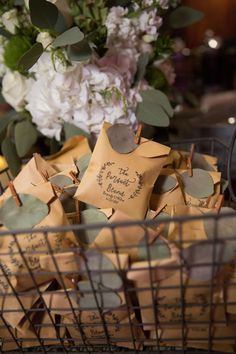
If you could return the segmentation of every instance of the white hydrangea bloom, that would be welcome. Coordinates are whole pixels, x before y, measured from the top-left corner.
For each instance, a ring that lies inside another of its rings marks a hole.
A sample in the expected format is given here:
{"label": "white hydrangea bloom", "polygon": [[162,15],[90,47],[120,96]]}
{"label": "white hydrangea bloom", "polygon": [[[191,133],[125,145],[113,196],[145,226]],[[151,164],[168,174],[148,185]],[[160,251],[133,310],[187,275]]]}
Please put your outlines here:
{"label": "white hydrangea bloom", "polygon": [[8,11],[4,13],[3,14],[1,20],[2,23],[5,29],[9,32],[13,34],[17,33],[16,32],[16,27],[20,26],[19,25],[18,14],[16,9],[13,9]]}
{"label": "white hydrangea bloom", "polygon": [[21,111],[25,108],[26,98],[31,86],[31,80],[22,75],[18,72],[17,71],[11,72],[13,71],[7,71],[2,80],[2,94],[7,103],[11,105],[16,111]]}
{"label": "white hydrangea bloom", "polygon": [[108,121],[112,123],[119,122],[129,123],[133,126],[137,120],[133,112],[137,104],[139,97],[127,88],[126,82],[121,74],[113,67],[102,68],[95,64],[80,64],[76,63],[67,70],[63,72],[56,71],[51,68],[51,64],[45,65],[45,60],[49,53],[45,53],[39,60],[33,69],[36,78],[28,95],[26,109],[30,112],[33,121],[41,133],[51,138],[54,137],[59,141],[61,137],[61,132],[64,122],[68,122],[75,125],[87,132],[98,134],[104,121]]}

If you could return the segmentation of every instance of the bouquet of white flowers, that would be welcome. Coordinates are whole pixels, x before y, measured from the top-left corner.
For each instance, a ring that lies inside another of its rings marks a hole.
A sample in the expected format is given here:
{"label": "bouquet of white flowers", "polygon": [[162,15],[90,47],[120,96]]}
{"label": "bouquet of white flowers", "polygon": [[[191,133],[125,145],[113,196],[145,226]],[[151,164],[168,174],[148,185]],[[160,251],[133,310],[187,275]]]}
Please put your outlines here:
{"label": "bouquet of white flowers", "polygon": [[17,173],[20,166],[20,159],[26,156],[39,139],[52,148],[58,146],[71,136],[78,134],[98,134],[104,121],[112,123],[126,123],[136,129],[138,122],[164,127],[169,125],[169,119],[174,113],[165,92],[175,79],[170,60],[172,49],[171,29],[188,25],[200,19],[202,14],[188,7],[180,6],[180,0],[20,0],[1,0],[0,17],[0,75],[2,79],[2,97],[15,109],[0,119],[0,128],[1,148],[13,173]]}

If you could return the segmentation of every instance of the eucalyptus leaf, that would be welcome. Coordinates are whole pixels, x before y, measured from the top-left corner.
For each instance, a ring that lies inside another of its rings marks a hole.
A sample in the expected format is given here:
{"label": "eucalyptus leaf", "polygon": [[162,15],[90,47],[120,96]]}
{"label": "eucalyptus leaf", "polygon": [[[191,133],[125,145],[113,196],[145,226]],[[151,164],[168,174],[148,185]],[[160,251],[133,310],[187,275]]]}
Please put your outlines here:
{"label": "eucalyptus leaf", "polygon": [[229,181],[224,179],[223,177],[221,180],[221,193],[224,194],[227,189],[229,185]]}
{"label": "eucalyptus leaf", "polygon": [[153,192],[157,194],[162,194],[168,192],[173,189],[176,185],[177,184],[177,180],[174,177],[166,175],[159,175],[159,176],[156,182],[155,183],[154,187]]}
{"label": "eucalyptus leaf", "polygon": [[90,59],[92,52],[91,46],[86,38],[83,39],[83,40],[76,44],[69,46],[68,53],[68,55],[71,61],[85,61],[89,59]]}
{"label": "eucalyptus leaf", "polygon": [[171,253],[169,248],[167,244],[160,238],[157,238],[155,242],[147,246],[146,242],[145,237],[140,241],[138,249],[138,257],[139,261],[145,261],[149,260],[149,256],[150,256],[150,260],[160,260],[164,259],[169,258],[171,257]]}
{"label": "eucalyptus leaf", "polygon": [[84,174],[88,167],[89,163],[91,159],[92,154],[90,153],[87,154],[83,156],[78,160],[75,161],[75,163],[79,171],[79,180],[81,180]]}
{"label": "eucalyptus leaf", "polygon": [[174,29],[177,29],[189,26],[193,24],[202,20],[204,16],[205,15],[201,12],[197,10],[187,6],[181,6],[179,7],[173,11],[171,13],[168,18],[168,25]]}
{"label": "eucalyptus leaf", "polygon": [[19,70],[24,71],[28,71],[38,60],[44,51],[44,49],[41,43],[35,43],[27,52],[23,54],[18,63],[18,66]]}
{"label": "eucalyptus leaf", "polygon": [[10,110],[12,111],[6,113],[5,115],[1,116],[0,121],[0,135],[3,131],[7,126],[14,118],[15,115],[16,117],[16,112],[14,110]]}
{"label": "eucalyptus leaf", "polygon": [[136,113],[138,120],[147,124],[155,126],[165,127],[169,126],[169,122],[170,122],[169,118],[173,116],[173,110],[170,104],[166,95],[157,90],[151,89],[149,89],[141,92],[142,100],[143,101],[138,104]]}
{"label": "eucalyptus leaf", "polygon": [[[122,280],[117,270],[112,263],[108,257],[101,253],[97,251],[86,251],[85,256],[86,260],[81,264],[81,271],[86,278],[87,269],[89,270],[90,276],[92,280],[102,285],[111,289],[115,289],[117,290],[121,288],[123,284]],[[87,273],[87,277],[89,276]]]}
{"label": "eucalyptus leaf", "polygon": [[21,121],[15,125],[14,133],[16,148],[17,153],[19,157],[24,157],[30,150],[36,142],[38,137],[38,133],[36,129],[33,125],[29,120],[24,120],[22,121]]}
{"label": "eucalyptus leaf", "polygon": [[[81,223],[86,225],[90,225],[93,223],[101,223],[105,224],[109,221],[108,220],[105,214],[99,210],[97,209],[89,209],[81,212],[80,219],[81,217]],[[79,230],[77,234],[78,237],[80,241],[87,245],[95,241],[95,240],[97,236],[101,230],[101,228],[98,228],[94,229],[89,229]]]}
{"label": "eucalyptus leaf", "polygon": [[208,172],[201,169],[192,169],[193,174],[192,177],[189,176],[187,171],[181,174],[182,179],[183,183],[184,192],[196,198],[206,198],[214,193],[214,182],[211,176]]}
{"label": "eucalyptus leaf", "polygon": [[29,4],[30,14],[31,21],[34,26],[44,29],[49,29],[54,30],[57,23],[58,17],[58,12],[59,14],[57,7],[52,3],[48,1],[44,0],[29,0]]}
{"label": "eucalyptus leaf", "polygon": [[208,281],[212,279],[216,275],[219,270],[219,265],[216,263],[227,263],[231,261],[234,257],[234,249],[225,243],[223,242],[215,242],[211,244],[204,242],[200,242],[187,248],[182,251],[182,256],[184,261],[190,278],[195,280]]}
{"label": "eucalyptus leaf", "polygon": [[41,222],[48,214],[49,210],[48,205],[44,203],[39,199],[34,196],[20,193],[18,195],[23,205],[18,207],[13,197],[8,198],[0,209],[0,219],[4,226],[10,230],[23,229],[29,229],[35,226]]}
{"label": "eucalyptus leaf", "polygon": [[68,186],[71,186],[73,183],[72,179],[69,177],[65,175],[57,175],[50,177],[50,181],[53,185],[54,184],[63,189]]}
{"label": "eucalyptus leaf", "polygon": [[134,85],[137,85],[144,77],[147,65],[148,65],[149,59],[149,54],[150,53],[146,52],[140,55],[137,67],[137,71],[135,76]]}
{"label": "eucalyptus leaf", "polygon": [[[227,207],[222,207],[220,211],[219,217],[215,218],[217,216],[217,212],[213,213],[211,211],[211,213],[213,217],[209,219],[204,219],[204,228],[208,238],[211,240],[218,239],[222,240],[226,240],[228,239],[229,244],[235,251],[236,249],[236,212],[234,209]],[[231,217],[229,217],[223,215],[228,213],[232,213],[235,215]]]}
{"label": "eucalyptus leaf", "polygon": [[81,295],[79,300],[79,304],[81,309],[85,308],[90,309],[96,309],[97,307],[98,306],[104,310],[105,309],[118,308],[121,304],[121,300],[119,296],[113,291],[109,290],[95,282],[93,282],[93,289],[90,282],[91,281],[81,281],[78,283],[78,287]]}
{"label": "eucalyptus leaf", "polygon": [[68,30],[68,28],[65,18],[62,13],[58,10],[58,14],[57,21],[55,25],[54,30],[58,33],[62,33]]}
{"label": "eucalyptus leaf", "polygon": [[11,172],[14,177],[20,172],[21,166],[21,161],[18,156],[16,150],[14,143],[12,142],[10,138],[6,137],[3,141],[1,145],[2,152],[4,156],[5,157],[9,168]]}
{"label": "eucalyptus leaf", "polygon": [[77,43],[83,40],[84,36],[84,35],[77,26],[75,26],[69,29],[65,32],[61,34],[54,40],[53,45],[55,47],[62,47],[68,45],[72,45]]}
{"label": "eucalyptus leaf", "polygon": [[113,149],[117,152],[122,154],[126,154],[131,152],[135,150],[137,148],[137,144],[135,142],[135,135],[134,133],[128,125],[117,123],[119,124],[115,124],[107,129],[106,133],[110,143]]}
{"label": "eucalyptus leaf", "polygon": [[64,125],[65,139],[67,140],[74,136],[84,136],[89,137],[89,134],[84,131],[81,129],[77,127],[73,124],[72,124],[65,122]]}
{"label": "eucalyptus leaf", "polygon": [[194,152],[192,162],[192,167],[202,169],[208,171],[215,171],[214,167],[211,164],[210,165],[202,154]]}
{"label": "eucalyptus leaf", "polygon": [[66,213],[72,213],[76,212],[75,198],[74,200],[71,196],[72,195],[70,195],[66,193],[62,193],[59,198],[61,202],[63,209],[65,212]]}

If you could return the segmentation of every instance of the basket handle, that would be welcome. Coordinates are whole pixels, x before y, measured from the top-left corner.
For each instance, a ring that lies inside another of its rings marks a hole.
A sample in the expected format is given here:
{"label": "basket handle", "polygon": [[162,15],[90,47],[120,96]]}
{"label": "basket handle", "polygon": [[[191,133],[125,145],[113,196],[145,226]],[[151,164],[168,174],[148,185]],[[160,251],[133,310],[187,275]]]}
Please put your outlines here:
{"label": "basket handle", "polygon": [[231,142],[229,146],[227,164],[227,172],[228,186],[230,194],[231,197],[234,202],[236,202],[236,195],[234,190],[231,176],[232,176],[231,170],[233,153],[236,142],[236,128],[232,137]]}

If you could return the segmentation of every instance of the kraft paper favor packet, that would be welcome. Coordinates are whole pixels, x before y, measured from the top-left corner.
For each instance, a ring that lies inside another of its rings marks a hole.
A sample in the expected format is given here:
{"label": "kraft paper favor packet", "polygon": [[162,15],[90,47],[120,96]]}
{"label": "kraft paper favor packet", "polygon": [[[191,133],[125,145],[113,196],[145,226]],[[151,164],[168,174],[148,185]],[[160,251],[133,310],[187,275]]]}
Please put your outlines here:
{"label": "kraft paper favor packet", "polygon": [[63,146],[61,150],[55,154],[51,155],[47,158],[48,163],[53,166],[56,165],[64,165],[75,162],[73,161],[77,159],[78,159],[84,155],[85,155],[92,152],[91,151],[87,138],[86,138],[82,136],[74,136],[66,141]]}
{"label": "kraft paper favor packet", "polygon": [[[32,287],[34,283],[31,276],[28,272],[25,262],[27,262],[29,268],[37,273],[40,268],[40,263],[39,261],[40,253],[33,253],[36,251],[49,252],[49,245],[54,252],[64,249],[69,249],[69,247],[75,247],[77,244],[75,237],[72,231],[64,231],[55,233],[49,232],[46,234],[42,232],[34,232],[34,228],[38,229],[46,227],[55,227],[68,225],[68,221],[59,200],[55,196],[51,183],[48,182],[37,186],[32,187],[22,191],[23,195],[35,197],[47,206],[48,210],[41,218],[39,223],[35,224],[32,229],[32,233],[22,234],[17,234],[15,237],[10,235],[2,236],[1,252],[6,253],[1,258],[2,267],[6,267],[8,274],[22,275],[20,274],[24,269],[25,285],[25,289]],[[19,247],[24,253],[24,259],[20,253]],[[18,189],[19,196],[22,196],[21,191]],[[46,275],[44,281],[48,279],[48,275]],[[16,212],[18,208],[23,208],[15,206]],[[15,225],[10,226],[15,229]],[[4,207],[4,203],[0,211]],[[36,283],[38,278],[36,277]]]}
{"label": "kraft paper favor packet", "polygon": [[[158,233],[154,230],[143,225],[137,225],[125,226],[117,226],[114,230],[108,227],[104,227],[100,232],[93,243],[89,246],[91,249],[96,248],[100,249],[104,251],[117,253],[124,254],[128,254],[131,260],[138,260],[138,246],[141,241],[145,242],[146,238],[149,245],[158,237]],[[123,212],[116,210],[109,220],[108,226],[113,223],[123,223],[132,221],[132,219]]]}
{"label": "kraft paper favor packet", "polygon": [[[186,324],[190,321],[192,327],[199,326],[199,321],[209,323],[209,317],[211,308],[210,303],[210,283],[201,281],[189,280],[186,274],[183,273],[182,280],[183,280],[184,288],[183,288],[181,280],[180,272],[178,270],[168,278],[152,285],[155,285],[152,293],[150,280],[147,279],[146,283],[137,281],[135,285],[138,289],[137,293],[140,306],[143,326],[144,330],[151,330],[155,328],[155,315],[161,329],[167,327],[181,328],[182,324],[182,312],[181,301],[182,303],[184,300],[185,308],[184,312]],[[212,315],[214,320],[222,320],[226,321],[224,305],[218,292],[214,293],[214,306]],[[157,301],[156,312],[154,312],[153,304],[153,300]]]}
{"label": "kraft paper favor packet", "polygon": [[[91,310],[85,310],[81,309],[81,296],[92,296],[88,294],[90,293],[82,295],[81,291],[79,290],[75,293],[75,289],[68,289],[67,291],[70,301],[64,291],[58,291],[51,294],[45,294],[44,297],[45,301],[51,312],[62,316],[62,322],[65,326],[73,339],[81,344],[83,343],[81,336],[81,333],[77,327],[77,321],[83,324],[82,328],[87,344],[106,344],[106,339],[104,335],[104,328],[102,324],[101,316],[96,308],[96,303],[92,304]],[[115,344],[122,345],[126,347],[133,347],[129,320],[127,310],[126,299],[123,288],[117,294],[121,300],[116,308],[108,310],[104,309],[103,312],[103,317],[108,324],[107,326],[110,338],[110,340]],[[106,253],[106,255],[118,269],[125,269],[128,263],[128,259],[127,255],[115,255]],[[140,340],[143,339],[143,333],[139,327],[134,326],[134,335],[137,341],[137,346],[138,348],[141,344]],[[130,318],[132,324],[137,323],[135,316],[131,309]],[[114,291],[112,289],[106,288],[110,297]],[[84,278],[78,282],[78,290],[82,280],[82,283]],[[73,306],[74,311],[72,314],[71,305]],[[87,306],[91,305],[88,300]],[[100,294],[96,291],[97,297]],[[100,304],[101,308],[103,306],[101,302]],[[105,308],[108,306],[104,303]],[[128,341],[124,342],[127,337]],[[76,314],[77,320],[75,317]]]}
{"label": "kraft paper favor packet", "polygon": [[181,186],[179,185],[179,181],[176,174],[174,170],[172,169],[163,168],[160,174],[155,183],[152,195],[150,201],[150,209],[155,210],[162,206],[169,205],[167,206],[180,205],[178,204],[184,205],[186,204],[183,191]]}
{"label": "kraft paper favor packet", "polygon": [[[146,139],[141,139],[140,143],[137,147],[131,139],[128,143],[133,143],[133,148],[131,152],[127,153],[120,153],[114,150],[111,144],[111,138],[108,138],[109,129],[115,129],[117,125],[112,126],[108,123],[104,123],[87,170],[84,175],[76,193],[75,197],[81,201],[95,206],[99,208],[113,208],[121,211],[133,218],[141,219],[145,216],[154,183],[169,153],[170,148]],[[116,150],[122,147],[122,143],[116,146]]]}

